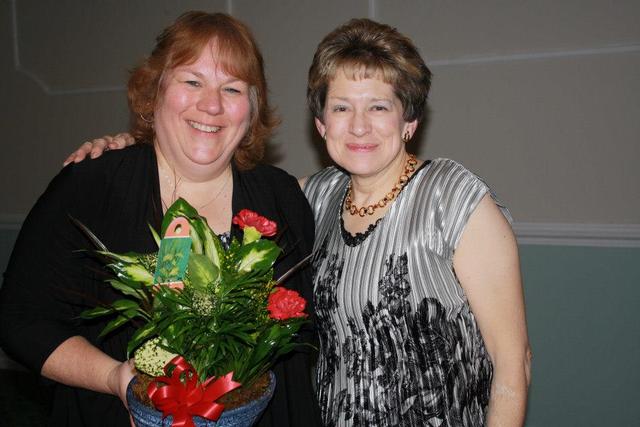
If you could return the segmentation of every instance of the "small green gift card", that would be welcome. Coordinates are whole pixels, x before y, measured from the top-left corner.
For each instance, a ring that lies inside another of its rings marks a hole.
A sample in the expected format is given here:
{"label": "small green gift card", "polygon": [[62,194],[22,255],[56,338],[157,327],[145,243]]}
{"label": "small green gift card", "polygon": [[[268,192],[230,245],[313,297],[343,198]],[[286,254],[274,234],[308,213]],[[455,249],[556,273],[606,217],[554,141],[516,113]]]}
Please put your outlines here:
{"label": "small green gift card", "polygon": [[183,281],[188,263],[191,245],[190,228],[189,223],[185,217],[176,217],[169,225],[164,237],[161,242],[158,254],[157,263],[154,279],[154,283],[159,284],[176,284]]}

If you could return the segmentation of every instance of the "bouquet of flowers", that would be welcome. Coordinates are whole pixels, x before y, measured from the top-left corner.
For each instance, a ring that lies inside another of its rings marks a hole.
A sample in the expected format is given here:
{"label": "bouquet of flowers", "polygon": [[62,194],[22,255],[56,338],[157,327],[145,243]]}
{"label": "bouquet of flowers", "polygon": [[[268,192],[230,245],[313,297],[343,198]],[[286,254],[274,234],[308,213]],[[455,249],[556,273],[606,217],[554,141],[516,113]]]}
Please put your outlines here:
{"label": "bouquet of flowers", "polygon": [[[135,356],[136,369],[154,378],[147,389],[150,398],[164,416],[173,415],[174,421],[192,425],[191,414],[198,414],[212,420],[218,419],[224,407],[215,401],[223,394],[241,385],[247,387],[268,371],[277,358],[291,351],[298,345],[293,339],[308,316],[304,313],[306,301],[295,292],[277,285],[285,279],[273,280],[273,266],[281,251],[275,241],[264,238],[274,236],[278,228],[275,223],[249,210],[242,210],[232,221],[244,230],[242,242],[233,238],[227,249],[195,209],[182,199],[178,199],[167,211],[163,220],[161,235],[151,229],[159,248],[158,253],[146,254],[131,253],[119,254],[111,252],[89,231],[82,227],[99,248],[98,253],[110,260],[108,266],[116,275],[108,282],[124,296],[112,304],[85,311],[81,317],[88,319],[109,315],[114,317],[102,331],[102,336],[131,321],[138,327],[128,344],[127,353]],[[189,406],[175,395],[191,395]]]}

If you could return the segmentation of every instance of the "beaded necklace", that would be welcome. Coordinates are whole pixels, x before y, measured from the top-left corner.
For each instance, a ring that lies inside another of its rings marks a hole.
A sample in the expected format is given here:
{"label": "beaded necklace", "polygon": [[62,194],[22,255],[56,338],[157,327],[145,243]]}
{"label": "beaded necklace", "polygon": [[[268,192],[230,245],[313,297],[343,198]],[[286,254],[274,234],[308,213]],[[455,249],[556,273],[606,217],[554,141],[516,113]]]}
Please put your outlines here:
{"label": "beaded necklace", "polygon": [[409,180],[409,178],[415,171],[415,167],[417,164],[416,156],[413,154],[408,154],[408,156],[403,173],[399,177],[397,182],[391,190],[380,200],[377,203],[369,205],[365,207],[359,207],[354,204],[352,200],[352,181],[349,182],[344,204],[344,209],[352,216],[358,215],[363,218],[366,215],[373,215],[376,209],[385,207],[390,202],[394,200]]}

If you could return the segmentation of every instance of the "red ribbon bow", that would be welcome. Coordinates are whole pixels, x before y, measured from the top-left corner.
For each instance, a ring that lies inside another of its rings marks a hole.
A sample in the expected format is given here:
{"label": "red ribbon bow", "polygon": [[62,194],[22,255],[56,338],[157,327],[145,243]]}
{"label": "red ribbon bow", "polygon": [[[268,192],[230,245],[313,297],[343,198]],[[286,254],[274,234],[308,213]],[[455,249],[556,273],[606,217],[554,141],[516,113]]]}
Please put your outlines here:
{"label": "red ribbon bow", "polygon": [[[162,411],[164,417],[173,416],[172,427],[196,427],[191,417],[198,416],[214,421],[219,418],[224,409],[224,405],[214,402],[223,395],[240,386],[241,384],[232,380],[233,371],[219,378],[211,377],[202,383],[198,385],[198,376],[193,367],[181,356],[177,356],[165,366],[164,371],[167,376],[157,377],[148,386],[147,393],[158,410]],[[168,375],[173,366],[173,371]]]}

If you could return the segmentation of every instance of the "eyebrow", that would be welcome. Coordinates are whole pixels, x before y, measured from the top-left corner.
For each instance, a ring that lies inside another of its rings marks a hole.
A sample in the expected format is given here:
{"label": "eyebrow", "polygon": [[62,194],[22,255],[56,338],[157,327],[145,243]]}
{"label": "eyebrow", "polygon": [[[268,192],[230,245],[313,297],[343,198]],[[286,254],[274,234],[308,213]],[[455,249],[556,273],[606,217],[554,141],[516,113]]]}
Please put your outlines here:
{"label": "eyebrow", "polygon": [[[386,102],[393,103],[393,100],[388,98],[370,98],[367,100],[374,102],[382,102],[380,101]],[[350,102],[350,100],[348,97],[334,96],[329,96],[328,99],[334,99],[342,101]]]}
{"label": "eyebrow", "polygon": [[[174,69],[174,72],[183,72],[191,74],[199,78],[204,80],[205,78],[204,74],[198,71],[193,70],[187,67],[183,68],[179,66]],[[230,75],[225,72],[229,78],[229,79],[224,81],[223,84],[228,84],[238,82],[248,83],[241,79]]]}
{"label": "eyebrow", "polygon": [[197,71],[193,71],[189,69],[186,68],[182,69],[177,68],[176,71],[179,72],[183,72],[191,74],[199,78],[204,78],[204,75],[201,73]]}

